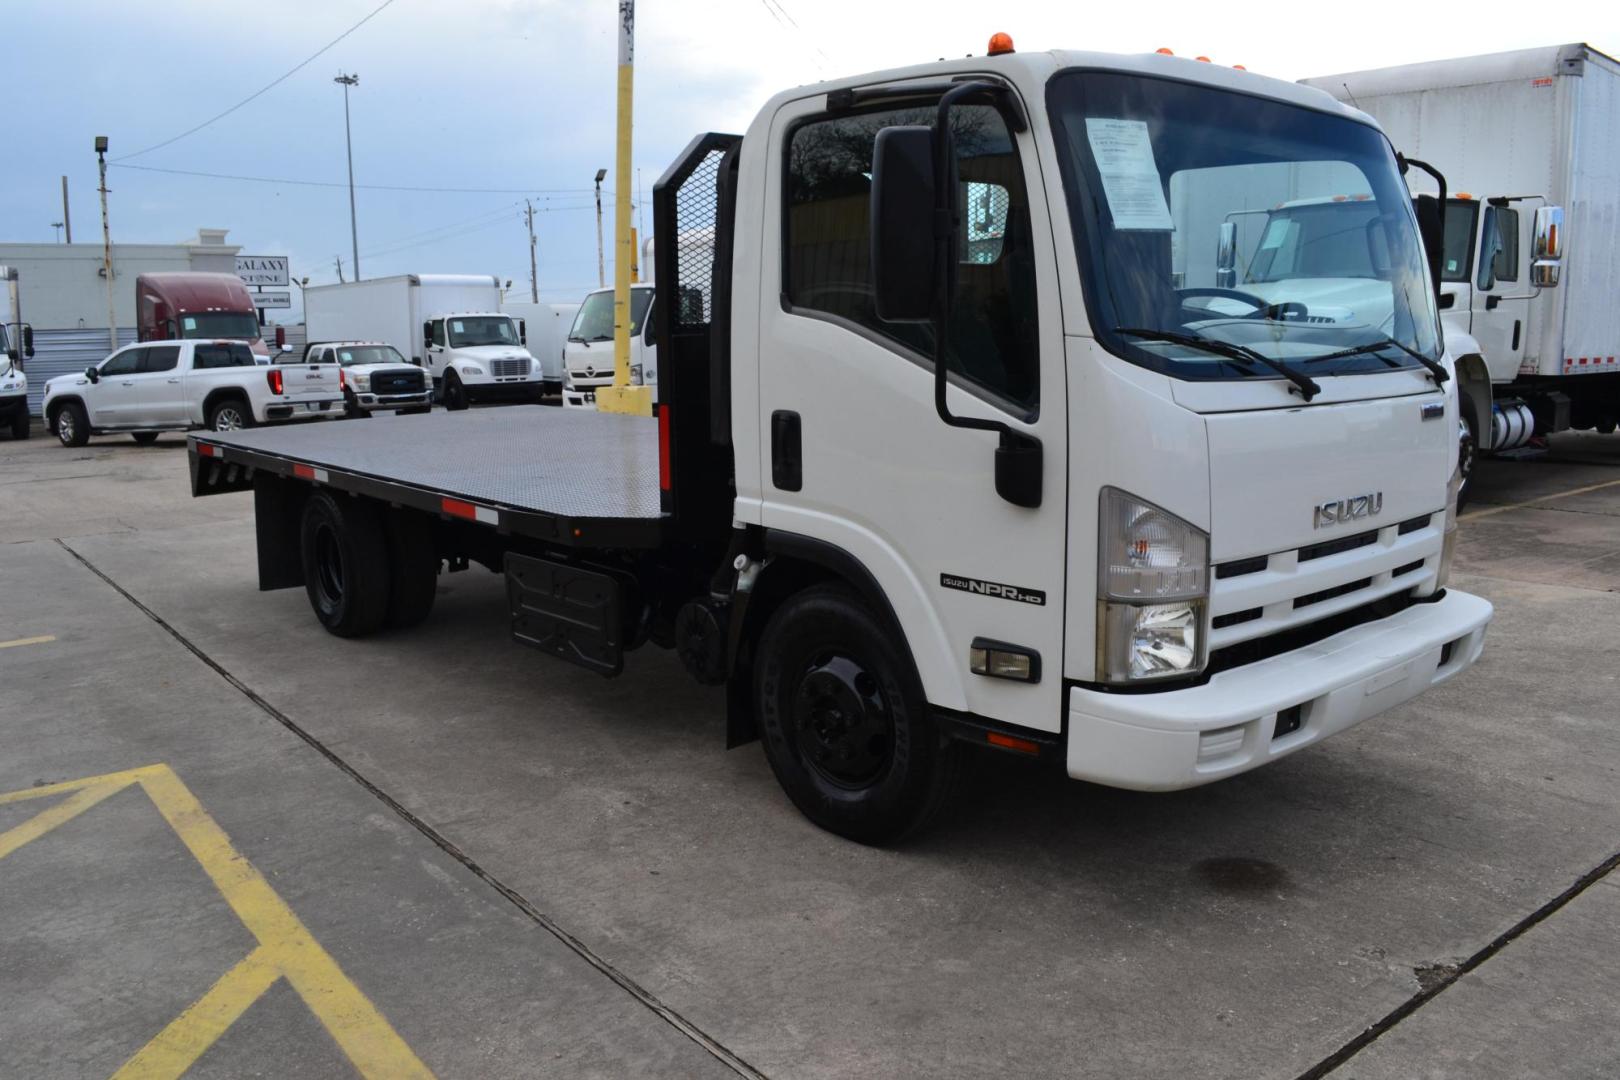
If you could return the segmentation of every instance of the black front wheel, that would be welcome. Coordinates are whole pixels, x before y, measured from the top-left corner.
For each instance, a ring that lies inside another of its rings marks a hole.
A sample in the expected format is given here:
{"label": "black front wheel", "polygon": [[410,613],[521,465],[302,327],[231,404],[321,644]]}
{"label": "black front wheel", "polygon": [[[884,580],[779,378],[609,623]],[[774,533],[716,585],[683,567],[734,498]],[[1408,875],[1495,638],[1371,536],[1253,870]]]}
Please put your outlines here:
{"label": "black front wheel", "polygon": [[1459,512],[1470,499],[1472,475],[1478,460],[1480,443],[1478,422],[1473,402],[1464,395],[1460,400],[1461,421],[1458,436],[1458,488],[1457,501]]}
{"label": "black front wheel", "polygon": [[466,410],[469,404],[466,390],[456,373],[452,371],[446,374],[443,386],[443,399],[445,410],[454,411]]}
{"label": "black front wheel", "polygon": [[56,411],[54,426],[58,438],[63,446],[71,448],[81,447],[87,444],[90,436],[90,428],[87,415],[82,405],[74,401],[69,401]]}
{"label": "black front wheel", "polygon": [[824,584],[790,597],[771,617],[760,640],[755,671],[754,699],[766,756],[781,785],[801,812],[821,828],[862,843],[891,844],[924,826],[941,809],[956,773],[961,749],[938,733],[910,658],[895,643],[901,639],[847,588]]}
{"label": "black front wheel", "polygon": [[10,425],[11,437],[15,440],[21,440],[29,438],[31,434],[30,418],[26,410],[20,410],[13,414]]}

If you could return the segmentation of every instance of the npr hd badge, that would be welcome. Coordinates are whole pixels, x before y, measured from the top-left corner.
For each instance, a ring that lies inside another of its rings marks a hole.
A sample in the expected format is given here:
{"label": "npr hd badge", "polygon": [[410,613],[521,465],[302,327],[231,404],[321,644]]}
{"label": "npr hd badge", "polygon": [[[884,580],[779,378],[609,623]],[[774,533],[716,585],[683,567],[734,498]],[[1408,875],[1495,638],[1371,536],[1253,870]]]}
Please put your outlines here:
{"label": "npr hd badge", "polygon": [[943,587],[991,597],[1021,602],[1039,606],[1046,604],[1046,595],[1044,591],[964,577],[941,572],[940,582]]}

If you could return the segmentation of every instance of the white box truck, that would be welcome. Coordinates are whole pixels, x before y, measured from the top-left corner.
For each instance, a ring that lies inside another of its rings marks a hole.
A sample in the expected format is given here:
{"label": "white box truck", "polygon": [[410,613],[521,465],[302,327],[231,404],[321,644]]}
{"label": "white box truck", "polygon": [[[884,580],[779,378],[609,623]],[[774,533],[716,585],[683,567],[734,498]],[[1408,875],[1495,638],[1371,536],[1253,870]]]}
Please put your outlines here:
{"label": "white box truck", "polygon": [[[1318,77],[1303,80],[1374,116],[1400,153],[1434,167],[1447,184],[1440,307],[1457,368],[1463,418],[1471,437],[1463,452],[1515,450],[1533,437],[1571,428],[1613,432],[1620,417],[1620,62],[1582,43]],[[1437,193],[1435,182],[1418,169],[1407,173],[1414,191]]]}
{"label": "white box truck", "polygon": [[[728,745],[758,740],[787,795],[816,824],[864,842],[894,842],[947,803],[961,754],[975,748],[1048,760],[1074,778],[1146,791],[1216,782],[1302,750],[1458,675],[1479,657],[1492,605],[1448,586],[1456,523],[1457,408],[1417,217],[1389,142],[1371,119],[1312,88],[1162,54],[1016,53],[1001,34],[988,54],[790,88],[766,103],[745,135],[699,134],[653,187],[658,248],[655,336],[661,360],[656,418],[567,409],[438,413],[413,422],[193,437],[192,493],[254,490],[261,589],[302,587],[325,630],[351,637],[424,619],[441,569],[479,564],[504,575],[514,639],[607,676],[621,673],[626,651],[648,642],[674,649],[694,679],[727,687]],[[1231,191],[1278,189],[1287,200],[1331,199],[1350,172],[1379,214],[1368,232],[1379,256],[1342,244],[1298,274],[1273,274],[1263,290],[1184,283],[1211,273]],[[1321,281],[1357,280],[1328,301]]]}
{"label": "white box truck", "polygon": [[520,326],[526,327],[526,349],[541,367],[545,393],[549,396],[561,394],[565,378],[564,354],[567,335],[580,305],[576,302],[563,304],[506,301],[501,309],[520,321]]}
{"label": "white box truck", "polygon": [[526,329],[521,321],[501,311],[501,286],[498,277],[481,275],[411,274],[306,288],[304,296],[308,342],[337,341],[376,341],[393,345],[407,359],[426,368],[438,400],[453,411],[481,402],[540,402],[546,389],[542,369],[525,348]]}

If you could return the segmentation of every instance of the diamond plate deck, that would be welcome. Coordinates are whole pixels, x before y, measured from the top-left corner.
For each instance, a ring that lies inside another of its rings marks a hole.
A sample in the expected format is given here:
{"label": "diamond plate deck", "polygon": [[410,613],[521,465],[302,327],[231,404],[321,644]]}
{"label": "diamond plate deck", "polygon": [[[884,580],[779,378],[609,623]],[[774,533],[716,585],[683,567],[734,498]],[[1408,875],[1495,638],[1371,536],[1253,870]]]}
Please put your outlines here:
{"label": "diamond plate deck", "polygon": [[654,419],[544,406],[508,406],[412,416],[379,416],[364,420],[321,421],[265,427],[230,433],[197,433],[209,442],[485,504],[567,518],[656,520],[661,516],[657,424]]}

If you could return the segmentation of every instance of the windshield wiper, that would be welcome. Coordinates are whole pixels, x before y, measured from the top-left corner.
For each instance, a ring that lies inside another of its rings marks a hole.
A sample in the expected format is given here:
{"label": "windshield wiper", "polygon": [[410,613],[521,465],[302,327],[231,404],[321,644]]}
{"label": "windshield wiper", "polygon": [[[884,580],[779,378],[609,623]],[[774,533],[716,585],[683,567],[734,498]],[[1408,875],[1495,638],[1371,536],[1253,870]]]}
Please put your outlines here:
{"label": "windshield wiper", "polygon": [[1276,372],[1293,384],[1292,392],[1297,392],[1308,403],[1321,389],[1317,382],[1286,364],[1243,345],[1207,338],[1197,335],[1150,329],[1115,327],[1116,333],[1195,348],[1239,362],[1257,363]]}
{"label": "windshield wiper", "polygon": [[1380,340],[1308,358],[1308,362],[1324,361],[1344,358],[1371,353],[1375,350],[1394,346],[1417,361],[1426,369],[1437,387],[1442,387],[1449,377],[1443,366],[1439,363],[1393,338],[1385,338]]}

